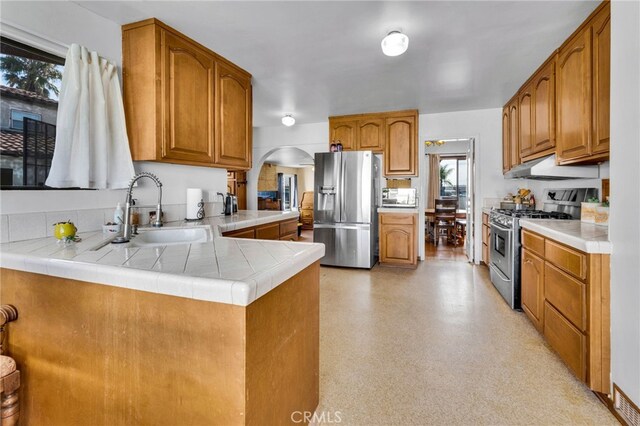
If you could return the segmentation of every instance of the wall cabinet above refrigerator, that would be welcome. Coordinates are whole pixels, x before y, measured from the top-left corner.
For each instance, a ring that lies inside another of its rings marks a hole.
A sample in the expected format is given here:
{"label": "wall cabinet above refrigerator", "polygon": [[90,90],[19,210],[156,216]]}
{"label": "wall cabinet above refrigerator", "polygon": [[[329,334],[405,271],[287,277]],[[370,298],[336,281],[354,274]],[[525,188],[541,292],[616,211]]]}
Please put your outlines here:
{"label": "wall cabinet above refrigerator", "polygon": [[344,151],[372,151],[376,153],[382,153],[384,157],[384,176],[418,176],[418,110],[406,110],[389,112],[360,114],[344,116],[329,117],[329,143],[341,143]]}

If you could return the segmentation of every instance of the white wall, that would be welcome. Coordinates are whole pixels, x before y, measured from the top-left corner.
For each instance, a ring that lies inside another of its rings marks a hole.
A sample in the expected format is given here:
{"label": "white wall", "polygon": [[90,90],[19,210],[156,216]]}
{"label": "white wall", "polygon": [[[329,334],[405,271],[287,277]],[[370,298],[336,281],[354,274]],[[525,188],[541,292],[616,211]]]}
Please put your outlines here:
{"label": "white wall", "polygon": [[611,328],[612,380],[640,407],[640,174],[640,2],[611,1],[611,133],[611,148],[610,163],[611,191],[610,238],[613,248],[611,259]]}
{"label": "white wall", "polygon": [[[71,2],[4,2],[0,3],[0,22],[6,23],[47,40],[53,41],[63,45],[80,43],[121,65],[121,29],[117,23],[107,20]],[[4,214],[82,209],[106,208],[124,200],[124,190],[72,191],[28,191],[12,190],[0,192],[0,213]],[[136,172],[148,171],[156,174],[163,183],[163,203],[168,204],[183,204],[186,200],[186,187],[203,188],[207,195],[207,201],[216,201],[215,192],[226,192],[226,170],[213,168],[134,162]],[[152,204],[155,199],[155,186],[145,182],[135,192],[135,197],[145,204]]]}

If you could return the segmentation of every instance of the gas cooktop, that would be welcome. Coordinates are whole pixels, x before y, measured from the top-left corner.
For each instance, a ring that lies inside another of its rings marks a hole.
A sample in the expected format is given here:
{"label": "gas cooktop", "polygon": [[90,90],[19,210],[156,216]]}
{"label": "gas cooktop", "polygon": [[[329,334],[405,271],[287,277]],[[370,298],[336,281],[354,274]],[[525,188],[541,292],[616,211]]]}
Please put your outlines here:
{"label": "gas cooktop", "polygon": [[573,219],[572,215],[562,212],[551,212],[540,210],[518,210],[500,209],[496,209],[495,212],[503,215],[513,217],[520,218],[543,219]]}

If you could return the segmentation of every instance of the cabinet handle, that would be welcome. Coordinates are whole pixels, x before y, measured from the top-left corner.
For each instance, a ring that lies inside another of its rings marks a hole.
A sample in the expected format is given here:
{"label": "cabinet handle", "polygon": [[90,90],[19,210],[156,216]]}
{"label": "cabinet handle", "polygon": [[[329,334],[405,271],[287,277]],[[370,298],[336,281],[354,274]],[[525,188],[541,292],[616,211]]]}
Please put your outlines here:
{"label": "cabinet handle", "polygon": [[533,263],[531,259],[526,259],[524,263],[527,264],[531,264]]}

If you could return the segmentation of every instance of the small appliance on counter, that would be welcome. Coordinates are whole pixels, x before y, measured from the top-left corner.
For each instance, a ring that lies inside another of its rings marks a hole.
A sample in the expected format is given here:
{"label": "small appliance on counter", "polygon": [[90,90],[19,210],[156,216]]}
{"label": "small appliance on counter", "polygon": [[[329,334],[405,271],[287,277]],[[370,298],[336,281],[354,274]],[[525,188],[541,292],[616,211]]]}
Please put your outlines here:
{"label": "small appliance on counter", "polygon": [[382,188],[382,207],[401,208],[416,208],[417,206],[416,188]]}

